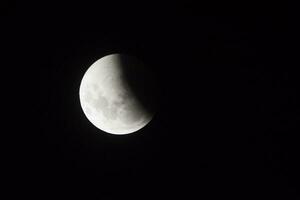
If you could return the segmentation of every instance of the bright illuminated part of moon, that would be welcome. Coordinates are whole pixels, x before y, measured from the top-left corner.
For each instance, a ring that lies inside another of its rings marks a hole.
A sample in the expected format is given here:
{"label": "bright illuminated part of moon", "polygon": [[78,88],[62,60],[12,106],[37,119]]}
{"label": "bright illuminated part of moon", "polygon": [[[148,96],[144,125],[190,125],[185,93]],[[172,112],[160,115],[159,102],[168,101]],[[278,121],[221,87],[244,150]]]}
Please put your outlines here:
{"label": "bright illuminated part of moon", "polygon": [[[147,100],[154,96],[148,86],[154,86],[153,79],[148,78],[152,76],[143,65],[134,58],[120,54],[111,54],[98,60],[89,67],[82,79],[79,90],[80,103],[83,111],[89,121],[98,128],[108,133],[120,135],[132,133],[138,131],[149,123],[153,117],[154,113],[152,102]],[[145,83],[145,88],[143,87]]]}

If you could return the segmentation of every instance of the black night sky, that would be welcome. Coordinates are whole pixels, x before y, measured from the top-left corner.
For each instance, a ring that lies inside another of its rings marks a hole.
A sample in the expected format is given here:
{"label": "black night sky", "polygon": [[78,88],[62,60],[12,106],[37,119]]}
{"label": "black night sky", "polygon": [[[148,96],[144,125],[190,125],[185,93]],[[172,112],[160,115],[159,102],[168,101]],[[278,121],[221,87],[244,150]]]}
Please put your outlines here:
{"label": "black night sky", "polygon": [[[178,1],[161,3],[117,1],[47,2],[8,1],[1,6],[1,45],[3,93],[8,102],[3,109],[8,111],[4,140],[5,175],[5,185],[10,194],[25,197],[29,196],[40,199],[51,198],[111,199],[152,198],[182,199],[235,198],[256,197],[290,199],[296,196],[299,185],[299,73],[296,55],[298,43],[297,22],[294,6],[285,4],[208,3],[195,3],[196,1]],[[124,53],[136,56],[157,74],[160,86],[160,107],[152,122],[137,134],[116,136],[105,133],[90,124],[81,110],[78,91],[82,76],[89,66],[98,59],[112,53]]]}

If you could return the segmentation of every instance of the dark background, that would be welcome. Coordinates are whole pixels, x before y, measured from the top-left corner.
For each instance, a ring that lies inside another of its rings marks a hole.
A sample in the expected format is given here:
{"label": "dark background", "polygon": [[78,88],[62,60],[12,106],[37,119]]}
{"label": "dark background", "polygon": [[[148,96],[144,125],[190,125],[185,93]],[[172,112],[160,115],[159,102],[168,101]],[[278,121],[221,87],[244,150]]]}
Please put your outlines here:
{"label": "dark background", "polygon": [[[25,2],[9,1],[1,4],[2,95],[5,102],[2,110],[7,112],[4,123],[8,126],[3,135],[5,185],[10,194],[24,196],[28,195],[42,199],[49,197],[85,198],[98,197],[102,199],[128,198],[181,198],[185,199],[207,197],[241,198],[250,197],[277,197],[289,199],[297,195],[299,175],[299,73],[297,59],[298,39],[296,10],[293,4],[266,4],[217,2],[207,3],[198,3],[191,1],[155,3],[145,2],[89,1],[75,2]],[[111,53],[127,53],[137,57],[157,73],[160,84],[160,107],[152,122],[136,134],[121,136],[106,134],[90,124],[81,111],[78,94],[79,85],[83,74],[94,61]]]}

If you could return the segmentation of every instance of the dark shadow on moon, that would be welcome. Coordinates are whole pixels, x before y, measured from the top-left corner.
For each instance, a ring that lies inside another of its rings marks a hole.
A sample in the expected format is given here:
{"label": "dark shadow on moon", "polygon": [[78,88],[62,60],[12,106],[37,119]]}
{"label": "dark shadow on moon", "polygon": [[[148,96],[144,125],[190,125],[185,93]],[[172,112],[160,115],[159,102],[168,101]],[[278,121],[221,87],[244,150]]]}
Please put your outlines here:
{"label": "dark shadow on moon", "polygon": [[123,65],[122,69],[121,78],[125,85],[126,84],[128,88],[134,96],[134,97],[140,104],[147,113],[152,115],[157,111],[158,105],[158,99],[159,93],[157,80],[154,73],[150,69],[143,65],[144,64],[135,58],[135,57],[127,55],[118,55],[118,61],[121,67]]}

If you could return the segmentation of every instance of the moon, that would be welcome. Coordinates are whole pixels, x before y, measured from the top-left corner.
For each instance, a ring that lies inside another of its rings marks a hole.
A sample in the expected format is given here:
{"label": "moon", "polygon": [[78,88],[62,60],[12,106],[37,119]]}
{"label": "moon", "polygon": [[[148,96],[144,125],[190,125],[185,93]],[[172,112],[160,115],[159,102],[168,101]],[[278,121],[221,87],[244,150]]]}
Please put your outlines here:
{"label": "moon", "polygon": [[79,90],[79,97],[82,110],[89,121],[98,128],[103,131],[111,134],[122,135],[135,132],[146,126],[152,119],[156,111],[157,101],[157,82],[153,73],[147,68],[137,59],[135,57],[122,54],[111,54],[99,59],[90,66],[85,73],[82,79]]}

